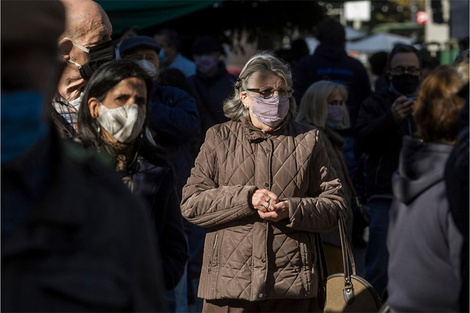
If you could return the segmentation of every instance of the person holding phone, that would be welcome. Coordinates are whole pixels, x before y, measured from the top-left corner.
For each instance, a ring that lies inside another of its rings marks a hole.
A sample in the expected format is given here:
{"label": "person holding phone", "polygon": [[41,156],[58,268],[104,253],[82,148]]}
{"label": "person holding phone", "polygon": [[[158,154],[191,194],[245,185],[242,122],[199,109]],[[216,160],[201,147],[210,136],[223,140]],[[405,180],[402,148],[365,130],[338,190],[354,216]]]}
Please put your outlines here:
{"label": "person holding phone", "polygon": [[390,80],[390,87],[372,95],[363,102],[360,109],[355,130],[356,149],[357,153],[366,155],[365,174],[364,195],[370,216],[369,233],[369,240],[366,247],[365,264],[365,277],[375,288],[382,297],[386,297],[388,253],[386,247],[386,237],[389,220],[389,212],[392,199],[392,186],[391,181],[392,175],[397,169],[403,136],[407,135],[412,136],[416,128],[411,115],[421,79],[421,62],[419,53],[413,46],[399,44],[394,47],[389,56],[387,74]]}

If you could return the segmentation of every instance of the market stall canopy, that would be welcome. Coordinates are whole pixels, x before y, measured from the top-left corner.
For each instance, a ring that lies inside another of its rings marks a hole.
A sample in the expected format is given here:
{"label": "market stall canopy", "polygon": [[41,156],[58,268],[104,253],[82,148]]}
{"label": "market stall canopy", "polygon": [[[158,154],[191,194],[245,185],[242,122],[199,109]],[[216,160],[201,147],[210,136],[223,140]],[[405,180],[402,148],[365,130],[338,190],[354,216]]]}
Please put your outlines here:
{"label": "market stall canopy", "polygon": [[389,52],[393,49],[394,45],[399,43],[413,45],[414,39],[399,35],[388,33],[378,33],[353,42],[348,42],[346,45],[346,51],[356,51],[366,53],[373,53],[381,51]]}
{"label": "market stall canopy", "polygon": [[357,40],[366,36],[368,34],[364,31],[355,29],[349,26],[346,26],[345,28],[346,40],[348,41],[352,41]]}
{"label": "market stall canopy", "polygon": [[223,1],[224,0],[200,0],[196,1],[192,0],[184,1],[177,0],[169,1],[151,1],[147,0],[129,1],[120,1],[96,0],[108,14],[113,27],[113,35],[120,34],[133,27],[141,29],[161,24],[165,22],[202,9]]}

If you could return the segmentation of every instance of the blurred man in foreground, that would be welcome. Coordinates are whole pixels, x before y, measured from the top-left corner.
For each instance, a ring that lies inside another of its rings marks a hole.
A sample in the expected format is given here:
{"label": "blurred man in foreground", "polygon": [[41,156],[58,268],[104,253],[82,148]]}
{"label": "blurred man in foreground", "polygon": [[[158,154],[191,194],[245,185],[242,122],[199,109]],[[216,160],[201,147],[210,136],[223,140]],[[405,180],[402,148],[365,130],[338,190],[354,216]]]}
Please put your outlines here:
{"label": "blurred man in foreground", "polygon": [[105,167],[95,156],[86,154],[69,142],[61,140],[49,116],[50,100],[61,72],[57,65],[57,39],[64,29],[65,23],[64,7],[58,0],[42,1],[3,1],[1,11],[2,30],[1,150],[1,227],[2,231],[1,260],[1,311],[6,312],[58,311],[92,312],[101,311],[166,311],[166,303],[163,298],[162,277],[155,235],[145,208],[122,183],[111,168]]}

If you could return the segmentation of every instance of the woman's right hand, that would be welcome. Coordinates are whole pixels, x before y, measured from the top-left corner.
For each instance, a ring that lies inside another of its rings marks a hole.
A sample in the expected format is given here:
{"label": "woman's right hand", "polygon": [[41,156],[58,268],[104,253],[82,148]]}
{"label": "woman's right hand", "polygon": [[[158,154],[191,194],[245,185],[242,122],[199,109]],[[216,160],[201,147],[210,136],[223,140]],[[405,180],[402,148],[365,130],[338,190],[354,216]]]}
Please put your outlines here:
{"label": "woman's right hand", "polygon": [[258,189],[253,193],[251,201],[253,207],[257,210],[264,212],[270,211],[274,211],[274,205],[278,203],[278,199],[277,195],[270,191],[266,189]]}

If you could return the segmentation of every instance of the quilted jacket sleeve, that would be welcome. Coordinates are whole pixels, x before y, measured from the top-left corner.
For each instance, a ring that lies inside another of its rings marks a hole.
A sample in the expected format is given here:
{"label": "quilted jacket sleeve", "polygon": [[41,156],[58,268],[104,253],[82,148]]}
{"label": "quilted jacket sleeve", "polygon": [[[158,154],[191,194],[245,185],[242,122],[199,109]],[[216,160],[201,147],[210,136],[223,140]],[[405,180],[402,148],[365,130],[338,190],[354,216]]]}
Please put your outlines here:
{"label": "quilted jacket sleeve", "polygon": [[313,157],[310,166],[311,177],[315,179],[310,185],[309,192],[310,197],[298,197],[288,198],[289,206],[289,216],[290,222],[286,226],[299,230],[313,232],[324,232],[335,228],[338,224],[337,220],[340,213],[346,220],[347,214],[345,201],[341,184],[332,165],[331,164],[324,144],[320,136],[318,142],[314,147],[312,153]]}
{"label": "quilted jacket sleeve", "polygon": [[193,169],[182,192],[182,196],[181,209],[183,217],[192,223],[202,227],[213,227],[255,214],[257,212],[250,207],[249,200],[256,189],[256,186],[218,186],[215,180],[216,174],[218,170],[216,167],[217,162],[215,151],[220,139],[212,127],[207,132],[205,141],[201,148]]}

